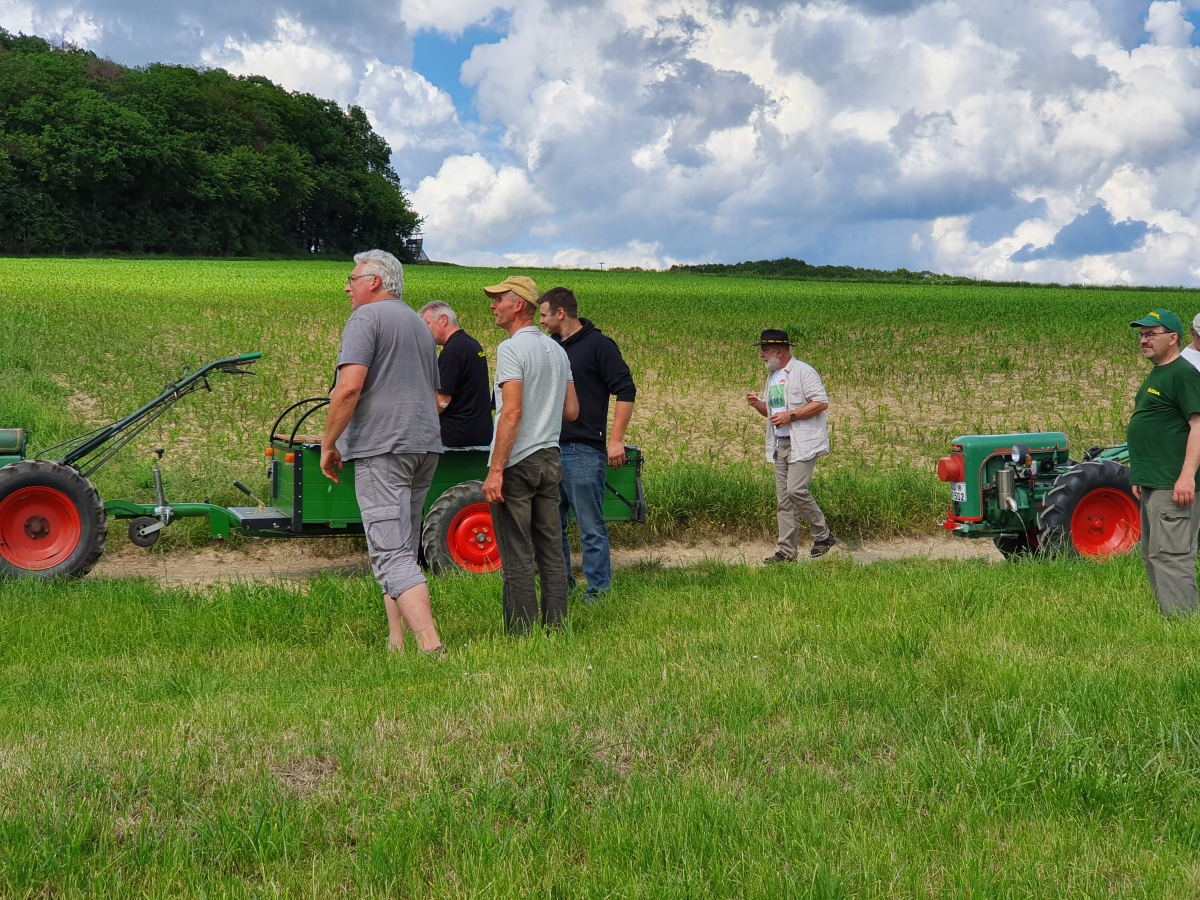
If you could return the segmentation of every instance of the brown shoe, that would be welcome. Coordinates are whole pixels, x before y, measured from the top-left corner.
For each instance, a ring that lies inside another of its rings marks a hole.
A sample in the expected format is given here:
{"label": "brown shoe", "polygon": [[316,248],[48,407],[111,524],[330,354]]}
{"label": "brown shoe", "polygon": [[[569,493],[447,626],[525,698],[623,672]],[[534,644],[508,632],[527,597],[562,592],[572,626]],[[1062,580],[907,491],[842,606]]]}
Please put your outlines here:
{"label": "brown shoe", "polygon": [[763,561],[765,565],[795,562],[795,560],[785,556],[778,550],[774,555],[766,558]]}
{"label": "brown shoe", "polygon": [[818,558],[827,554],[838,542],[831,534],[825,541],[814,542],[809,554],[814,558]]}

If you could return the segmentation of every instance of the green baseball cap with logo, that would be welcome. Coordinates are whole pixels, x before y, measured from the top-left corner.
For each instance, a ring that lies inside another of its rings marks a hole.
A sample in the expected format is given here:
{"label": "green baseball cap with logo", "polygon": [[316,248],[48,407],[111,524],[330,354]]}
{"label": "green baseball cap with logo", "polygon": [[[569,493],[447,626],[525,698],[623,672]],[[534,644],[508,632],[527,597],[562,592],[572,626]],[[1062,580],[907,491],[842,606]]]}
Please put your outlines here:
{"label": "green baseball cap with logo", "polygon": [[1183,324],[1177,315],[1169,310],[1159,308],[1151,311],[1139,320],[1130,323],[1130,327],[1146,327],[1161,326],[1183,338]]}

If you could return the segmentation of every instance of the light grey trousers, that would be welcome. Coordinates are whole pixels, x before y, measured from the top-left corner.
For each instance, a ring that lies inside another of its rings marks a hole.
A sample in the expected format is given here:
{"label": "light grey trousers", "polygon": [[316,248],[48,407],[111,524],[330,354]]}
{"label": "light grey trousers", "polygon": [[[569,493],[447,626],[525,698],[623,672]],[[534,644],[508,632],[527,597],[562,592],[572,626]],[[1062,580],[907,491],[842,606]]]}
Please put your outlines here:
{"label": "light grey trousers", "polygon": [[1200,526],[1200,494],[1190,507],[1177,507],[1172,500],[1172,489],[1142,489],[1141,505],[1141,543],[1142,559],[1155,600],[1164,615],[1190,615],[1196,611],[1199,602],[1196,577],[1198,530]]}
{"label": "light grey trousers", "polygon": [[816,462],[816,458],[789,463],[788,458],[791,447],[790,438],[779,438],[776,443],[775,456],[775,472],[777,503],[778,551],[786,558],[794,560],[797,556],[800,517],[807,523],[814,541],[827,540],[831,535],[823,513],[810,492]]}
{"label": "light grey trousers", "polygon": [[439,455],[435,453],[389,453],[354,460],[355,490],[363,521],[372,571],[384,593],[393,598],[427,581],[418,564],[417,554],[424,503],[438,465]]}

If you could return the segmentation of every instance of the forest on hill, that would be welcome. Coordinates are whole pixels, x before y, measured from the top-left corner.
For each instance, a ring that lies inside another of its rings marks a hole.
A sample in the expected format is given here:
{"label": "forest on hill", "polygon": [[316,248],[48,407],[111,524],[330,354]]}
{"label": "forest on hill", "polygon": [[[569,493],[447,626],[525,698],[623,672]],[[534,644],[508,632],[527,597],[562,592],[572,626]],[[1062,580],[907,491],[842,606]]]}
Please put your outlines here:
{"label": "forest on hill", "polygon": [[38,38],[0,31],[0,254],[165,254],[219,256],[318,254],[343,257],[366,247],[381,247],[407,259],[405,241],[421,224],[389,163],[390,147],[372,128],[364,111],[305,94],[288,92],[261,76],[235,77],[224,71],[165,65],[127,68],[78,48],[54,46]]}

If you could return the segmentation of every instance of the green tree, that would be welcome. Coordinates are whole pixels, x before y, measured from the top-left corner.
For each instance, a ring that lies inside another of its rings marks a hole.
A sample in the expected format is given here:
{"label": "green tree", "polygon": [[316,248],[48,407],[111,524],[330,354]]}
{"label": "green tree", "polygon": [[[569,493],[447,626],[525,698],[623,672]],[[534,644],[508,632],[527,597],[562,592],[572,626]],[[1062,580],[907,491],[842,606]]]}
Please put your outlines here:
{"label": "green tree", "polygon": [[167,253],[187,255],[316,254],[344,256],[366,247],[381,247],[405,258],[405,241],[421,224],[389,163],[390,147],[371,127],[364,111],[305,94],[287,92],[263,77],[234,77],[224,71],[162,65],[128,69],[77,48],[55,48],[42,39],[0,31],[0,253]]}

